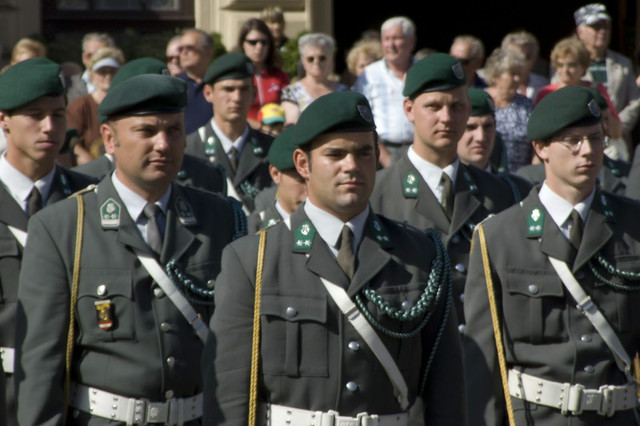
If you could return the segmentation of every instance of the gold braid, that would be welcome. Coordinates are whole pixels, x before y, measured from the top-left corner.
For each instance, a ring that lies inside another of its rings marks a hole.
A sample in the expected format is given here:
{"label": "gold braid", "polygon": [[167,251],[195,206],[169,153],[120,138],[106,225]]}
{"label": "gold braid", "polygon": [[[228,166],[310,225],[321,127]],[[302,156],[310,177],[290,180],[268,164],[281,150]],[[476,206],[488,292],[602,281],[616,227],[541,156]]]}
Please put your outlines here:
{"label": "gold braid", "polygon": [[255,426],[256,422],[257,401],[258,387],[258,381],[260,338],[260,315],[261,293],[261,287],[262,275],[266,242],[266,230],[263,229],[260,233],[256,273],[255,294],[253,325],[251,364],[249,404],[248,425]]}
{"label": "gold braid", "polygon": [[65,359],[64,396],[65,404],[63,414],[63,425],[66,424],[70,394],[70,380],[74,345],[75,323],[75,307],[77,302],[79,281],[80,265],[82,246],[84,207],[84,201],[82,195],[76,194],[78,211],[77,216],[76,238],[75,245],[72,283],[69,308],[69,325],[68,329]]}
{"label": "gold braid", "polygon": [[509,392],[506,363],[503,343],[502,332],[495,296],[491,271],[486,243],[483,226],[479,225],[477,228],[481,250],[485,278],[487,287],[490,309],[499,365],[507,412],[510,426],[515,426],[515,422],[511,400],[511,396]]}

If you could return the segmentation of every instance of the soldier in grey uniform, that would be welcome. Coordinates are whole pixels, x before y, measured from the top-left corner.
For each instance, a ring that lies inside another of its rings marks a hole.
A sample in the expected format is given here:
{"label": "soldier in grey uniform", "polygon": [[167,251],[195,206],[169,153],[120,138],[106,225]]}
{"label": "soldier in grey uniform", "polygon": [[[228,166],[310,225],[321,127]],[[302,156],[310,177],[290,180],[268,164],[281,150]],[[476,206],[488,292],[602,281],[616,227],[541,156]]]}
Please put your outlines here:
{"label": "soldier in grey uniform", "polygon": [[[543,184],[534,188],[524,201],[482,223],[485,247],[476,229],[465,290],[467,326],[463,340],[467,393],[474,396],[468,399],[468,416],[479,425],[505,425],[508,417],[505,395],[509,395],[516,425],[638,425],[636,384],[630,373],[630,360],[640,347],[640,238],[637,219],[640,215],[640,205],[624,197],[603,191],[596,184],[606,143],[601,125],[601,111],[590,90],[581,86],[568,86],[548,95],[535,107],[528,124],[527,133],[544,165],[547,176]],[[495,300],[495,313],[493,324],[489,294]],[[504,376],[499,371],[500,353],[504,358]],[[498,352],[496,339],[504,349]]]}
{"label": "soldier in grey uniform", "polygon": [[[420,416],[428,424],[465,425],[460,343],[450,298],[451,290],[445,251],[435,231],[429,234],[375,214],[367,203],[374,184],[378,151],[372,114],[367,99],[355,92],[335,92],[317,99],[301,114],[292,138],[299,147],[294,151],[294,165],[307,184],[308,200],[289,219],[260,232],[267,233],[260,293],[260,346],[257,396],[259,413],[257,424],[265,424],[268,415],[272,426],[314,424],[331,425],[348,424],[409,425],[408,411],[418,395],[426,400]],[[203,359],[205,382],[205,425],[247,424],[257,261],[259,236],[248,236],[229,245],[224,251],[222,271],[216,283],[216,309],[211,324],[214,337],[208,342]]]}
{"label": "soldier in grey uniform", "polygon": [[[106,151],[117,159],[115,172],[79,195],[84,203],[83,215],[77,198],[65,200],[31,218],[18,295],[17,352],[16,376],[19,420],[21,424],[61,424],[68,403],[67,424],[198,424],[202,411],[201,353],[208,335],[206,324],[213,311],[212,287],[219,271],[222,250],[235,236],[234,212],[230,202],[219,195],[171,183],[180,168],[185,142],[183,111],[187,101],[186,84],[179,79],[158,75],[140,75],[129,79],[111,89],[99,107],[103,123],[101,129]],[[65,356],[69,356],[70,391],[68,402],[65,397]],[[74,312],[72,347],[66,342],[70,324],[70,308]],[[81,246],[76,245],[78,217],[82,225]],[[79,264],[79,275],[74,275],[74,262]]]}
{"label": "soldier in grey uniform", "polygon": [[273,138],[249,127],[247,120],[248,109],[255,96],[255,87],[253,83],[254,70],[251,60],[242,53],[229,53],[215,60],[209,67],[204,77],[204,96],[213,106],[214,117],[209,123],[187,136],[187,144],[186,153],[203,157],[215,164],[221,165],[225,172],[227,180],[227,194],[241,201],[247,215],[255,209],[254,198],[264,188],[272,185],[266,157]]}
{"label": "soldier in grey uniform", "polygon": [[[226,192],[226,184],[223,170],[211,164],[206,160],[193,155],[185,154],[183,160],[182,166],[176,177],[176,181],[183,185],[187,185],[213,192]],[[164,62],[154,58],[146,57],[132,60],[121,67],[113,78],[110,87],[114,87],[123,81],[136,75],[153,74],[170,75],[169,70]],[[113,156],[106,154],[87,163],[73,168],[73,170],[86,175],[101,179],[106,175],[111,173],[115,168]]]}
{"label": "soldier in grey uniform", "polygon": [[0,125],[7,137],[7,150],[0,158],[0,351],[1,365],[0,376],[6,375],[6,388],[0,392],[6,394],[0,401],[0,424],[16,425],[14,388],[15,326],[19,274],[24,246],[27,236],[27,223],[29,217],[41,208],[61,200],[90,184],[93,180],[55,165],[56,156],[64,141],[66,124],[64,87],[60,78],[61,69],[58,65],[42,57],[21,62],[0,75]]}
{"label": "soldier in grey uniform", "polygon": [[[273,225],[279,221],[288,219],[291,215],[306,198],[306,186],[304,180],[298,173],[293,162],[293,153],[297,147],[292,137],[295,126],[290,126],[281,133],[274,141],[268,153],[269,171],[276,187],[276,191],[267,205],[264,209],[255,211],[248,217],[248,233],[254,233],[267,226]],[[267,188],[268,193],[272,195],[272,188]]]}
{"label": "soldier in grey uniform", "polygon": [[404,91],[404,106],[407,116],[414,126],[414,143],[407,153],[396,163],[378,173],[375,188],[371,198],[371,205],[374,210],[390,218],[408,223],[420,229],[436,228],[447,249],[453,268],[454,300],[461,331],[464,327],[463,304],[464,296],[463,292],[473,227],[488,215],[505,209],[518,200],[509,184],[499,177],[474,167],[463,164],[457,156],[457,144],[464,131],[471,108],[462,67],[455,57],[442,53],[428,56],[412,66],[407,73]]}

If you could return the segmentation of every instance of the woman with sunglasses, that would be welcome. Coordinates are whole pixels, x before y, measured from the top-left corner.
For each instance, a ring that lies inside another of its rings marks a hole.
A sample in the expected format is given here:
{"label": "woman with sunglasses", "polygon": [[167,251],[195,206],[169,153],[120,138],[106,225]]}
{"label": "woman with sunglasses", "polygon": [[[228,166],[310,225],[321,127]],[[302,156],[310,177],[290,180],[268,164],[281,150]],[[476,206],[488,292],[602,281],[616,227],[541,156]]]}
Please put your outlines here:
{"label": "woman with sunglasses", "polygon": [[296,123],[301,112],[312,102],[319,97],[335,91],[346,91],[348,87],[329,78],[333,70],[335,41],[332,37],[321,33],[312,33],[301,36],[298,42],[299,52],[305,73],[304,77],[284,89],[282,95],[282,106],[285,112],[285,127]]}
{"label": "woman with sunglasses", "polygon": [[251,59],[255,71],[254,83],[256,87],[256,96],[249,110],[248,119],[252,127],[259,128],[258,113],[263,105],[270,103],[280,103],[282,90],[289,84],[289,76],[279,68],[280,58],[274,43],[270,30],[264,22],[256,18],[252,18],[245,22],[240,31],[237,46],[235,50],[243,53]]}

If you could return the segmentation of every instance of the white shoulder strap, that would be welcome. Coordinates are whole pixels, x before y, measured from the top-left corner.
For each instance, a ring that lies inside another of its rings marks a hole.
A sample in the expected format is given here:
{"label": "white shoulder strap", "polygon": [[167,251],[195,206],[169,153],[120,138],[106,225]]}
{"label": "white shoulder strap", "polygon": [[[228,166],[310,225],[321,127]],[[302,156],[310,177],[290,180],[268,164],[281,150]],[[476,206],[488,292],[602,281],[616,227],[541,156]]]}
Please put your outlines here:
{"label": "white shoulder strap", "polygon": [[604,316],[598,309],[584,290],[580,285],[571,272],[567,264],[556,258],[549,257],[549,260],[569,292],[578,304],[577,306],[587,317],[614,355],[618,367],[626,376],[629,381],[633,380],[631,373],[631,360],[615,332]]}
{"label": "white shoulder strap", "polygon": [[374,329],[364,317],[343,288],[321,277],[320,278],[323,284],[334,301],[353,326],[370,348],[384,369],[390,380],[394,388],[394,393],[402,409],[405,410],[409,407],[408,396],[408,388],[403,376],[394,360],[384,344],[376,333]]}
{"label": "white shoulder strap", "polygon": [[154,280],[161,288],[193,328],[203,343],[207,343],[208,329],[201,317],[182,294],[178,290],[163,269],[156,260],[148,255],[137,250],[135,250],[136,255],[146,270]]}
{"label": "white shoulder strap", "polygon": [[9,230],[24,249],[25,246],[27,241],[27,232],[24,231],[17,228],[13,226],[7,225],[7,226]]}

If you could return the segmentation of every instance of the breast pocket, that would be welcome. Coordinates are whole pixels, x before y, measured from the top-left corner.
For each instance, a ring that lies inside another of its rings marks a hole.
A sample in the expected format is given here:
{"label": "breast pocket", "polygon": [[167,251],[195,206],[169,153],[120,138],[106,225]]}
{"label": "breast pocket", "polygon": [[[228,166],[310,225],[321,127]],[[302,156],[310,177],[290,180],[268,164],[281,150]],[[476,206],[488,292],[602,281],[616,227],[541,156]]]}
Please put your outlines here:
{"label": "breast pocket", "polygon": [[262,335],[261,354],[264,374],[271,375],[284,375],[294,377],[306,376],[311,377],[326,377],[328,373],[328,342],[327,315],[327,301],[325,296],[299,296],[263,295],[261,303],[262,325]]}
{"label": "breast pocket", "polygon": [[511,339],[534,344],[561,342],[566,341],[568,337],[563,322],[563,313],[566,307],[563,285],[559,277],[555,274],[545,271],[527,270],[507,270],[506,290],[502,304],[505,320],[505,327]]}
{"label": "breast pocket", "polygon": [[100,342],[107,342],[119,340],[131,340],[135,339],[134,308],[131,271],[127,270],[107,269],[86,269],[81,271],[78,293],[77,312],[77,320],[80,326],[81,336],[81,342],[85,344]]}

